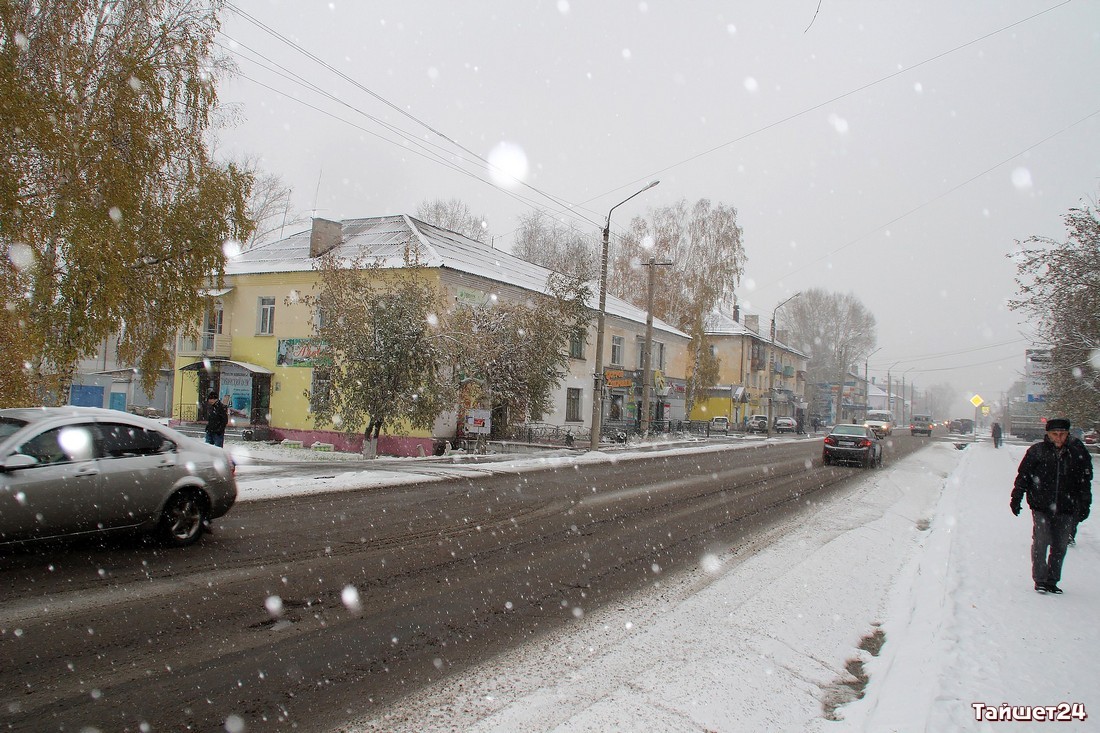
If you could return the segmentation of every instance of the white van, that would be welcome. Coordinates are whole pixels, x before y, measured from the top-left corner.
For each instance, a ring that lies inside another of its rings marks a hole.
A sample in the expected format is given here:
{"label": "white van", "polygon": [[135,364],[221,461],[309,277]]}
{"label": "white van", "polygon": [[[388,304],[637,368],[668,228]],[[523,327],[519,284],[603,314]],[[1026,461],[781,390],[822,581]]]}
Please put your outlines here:
{"label": "white van", "polygon": [[892,412],[884,410],[869,410],[864,422],[864,426],[872,429],[880,437],[891,435],[896,423]]}

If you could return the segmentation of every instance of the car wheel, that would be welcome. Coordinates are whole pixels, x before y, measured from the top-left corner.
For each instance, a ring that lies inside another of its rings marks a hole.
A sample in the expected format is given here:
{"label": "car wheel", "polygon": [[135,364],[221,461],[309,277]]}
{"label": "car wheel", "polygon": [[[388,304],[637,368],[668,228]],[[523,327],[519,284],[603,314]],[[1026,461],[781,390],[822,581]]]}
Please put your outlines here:
{"label": "car wheel", "polygon": [[172,495],[164,507],[158,532],[160,540],[171,547],[184,547],[197,541],[201,535],[207,518],[207,510],[205,500],[197,490],[183,490]]}

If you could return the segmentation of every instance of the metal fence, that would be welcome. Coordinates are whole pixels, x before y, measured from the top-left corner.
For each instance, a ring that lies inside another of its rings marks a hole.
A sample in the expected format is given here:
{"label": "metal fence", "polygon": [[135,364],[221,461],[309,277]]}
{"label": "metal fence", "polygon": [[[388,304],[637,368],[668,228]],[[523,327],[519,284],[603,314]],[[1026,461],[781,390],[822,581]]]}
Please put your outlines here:
{"label": "metal fence", "polygon": [[[570,447],[584,447],[590,445],[591,428],[583,426],[561,426],[542,423],[528,423],[516,428],[513,432],[512,439],[534,444]],[[650,435],[661,435],[707,437],[712,435],[710,421],[664,420],[650,423]],[[601,426],[601,442],[614,443],[626,443],[638,440],[642,437],[641,425],[633,421],[606,421]],[[729,434],[737,433],[738,427],[730,427]]]}

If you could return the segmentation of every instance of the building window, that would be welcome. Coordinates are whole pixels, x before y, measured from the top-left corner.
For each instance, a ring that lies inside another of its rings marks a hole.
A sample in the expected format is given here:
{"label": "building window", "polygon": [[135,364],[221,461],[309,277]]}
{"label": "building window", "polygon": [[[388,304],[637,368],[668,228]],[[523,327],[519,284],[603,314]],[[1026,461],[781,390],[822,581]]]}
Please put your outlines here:
{"label": "building window", "polygon": [[636,339],[637,356],[636,365],[636,369],[640,370],[644,369],[645,347],[645,342],[644,338],[639,336]]}
{"label": "building window", "polygon": [[215,346],[215,336],[223,334],[223,310],[221,305],[217,304],[207,311],[204,325],[203,342],[202,347],[203,351],[212,351]]}
{"label": "building window", "polygon": [[570,358],[580,359],[584,359],[584,333],[581,329],[577,329],[570,335],[569,352]]}
{"label": "building window", "polygon": [[316,412],[325,408],[328,406],[330,379],[329,369],[313,368],[310,391],[310,412]]}
{"label": "building window", "polygon": [[566,422],[581,422],[581,396],[582,390],[578,388],[568,388],[566,396]]}
{"label": "building window", "polygon": [[651,360],[651,368],[664,371],[665,367],[665,344],[661,342],[652,342],[653,352],[653,357]]}
{"label": "building window", "polygon": [[620,336],[612,336],[611,359],[611,364],[617,366],[622,366],[623,362],[625,346],[624,338]]}
{"label": "building window", "polygon": [[274,331],[275,303],[275,297],[259,297],[258,306],[257,334],[262,335],[272,335]]}

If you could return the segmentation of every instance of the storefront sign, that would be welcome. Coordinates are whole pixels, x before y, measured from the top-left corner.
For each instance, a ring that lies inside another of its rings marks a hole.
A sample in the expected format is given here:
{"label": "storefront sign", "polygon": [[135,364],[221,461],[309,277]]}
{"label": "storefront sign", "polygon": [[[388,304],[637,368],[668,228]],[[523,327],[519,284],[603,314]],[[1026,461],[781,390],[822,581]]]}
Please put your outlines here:
{"label": "storefront sign", "polygon": [[331,361],[322,355],[324,343],[318,339],[306,338],[291,338],[278,340],[277,366],[296,367],[330,366]]}
{"label": "storefront sign", "polygon": [[623,370],[615,370],[605,369],[604,375],[605,385],[609,388],[619,388],[630,387],[634,384],[632,376],[628,376]]}

